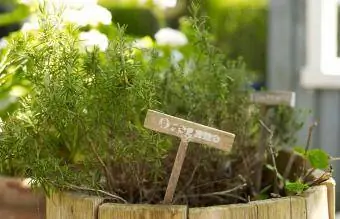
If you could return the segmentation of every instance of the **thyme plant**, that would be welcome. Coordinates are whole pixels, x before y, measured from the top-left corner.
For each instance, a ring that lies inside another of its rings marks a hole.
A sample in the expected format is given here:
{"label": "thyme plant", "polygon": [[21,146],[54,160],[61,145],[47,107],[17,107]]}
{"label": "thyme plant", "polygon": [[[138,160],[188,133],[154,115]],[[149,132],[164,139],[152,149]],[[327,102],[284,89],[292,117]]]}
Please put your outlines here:
{"label": "thyme plant", "polygon": [[[142,122],[146,110],[156,104],[154,84],[143,76],[143,69],[139,67],[139,62],[133,57],[131,45],[127,42],[122,29],[112,42],[106,52],[102,52],[97,48],[91,51],[82,52],[78,29],[71,25],[61,26],[58,20],[49,18],[45,13],[40,19],[41,27],[38,31],[16,34],[9,39],[8,56],[8,62],[18,59],[23,60],[21,65],[16,70],[16,75],[30,81],[32,89],[29,95],[22,99],[20,107],[16,112],[5,120],[0,138],[1,144],[1,172],[13,175],[30,177],[34,178],[34,182],[46,188],[62,188],[71,184],[82,186],[107,190],[114,188],[123,189],[116,185],[128,181],[137,187],[136,178],[146,173],[145,180],[156,178],[161,175],[160,161],[166,151],[167,145],[163,140],[142,128]],[[111,180],[114,173],[115,179]]]}
{"label": "thyme plant", "polygon": [[[237,137],[231,155],[217,150],[190,145],[175,196],[175,203],[184,203],[196,206],[242,202],[247,202],[249,194],[255,196],[252,181],[254,176],[253,169],[256,165],[255,153],[258,140],[259,120],[258,112],[249,99],[251,90],[247,86],[251,77],[242,60],[228,61],[222,51],[215,47],[204,19],[194,18],[183,20],[182,28],[190,40],[188,44],[176,50],[183,54],[183,59],[174,61],[171,55],[174,48],[162,46],[139,51],[125,34],[123,28],[119,28],[110,34],[110,44],[105,52],[96,47],[89,50],[83,47],[79,37],[80,33],[79,28],[69,24],[62,23],[58,16],[49,16],[45,13],[40,13],[40,28],[34,31],[17,33],[8,38],[7,58],[3,65],[7,75],[10,71],[18,78],[30,81],[30,93],[20,99],[18,110],[4,118],[0,140],[0,171],[11,175],[32,177],[34,185],[42,187],[48,193],[51,189],[78,190],[91,192],[96,191],[120,202],[141,203],[158,203],[162,200],[178,145],[175,139],[156,134],[144,128],[143,122],[147,108],[157,109],[173,115],[234,133]],[[9,64],[17,60],[21,61],[12,72]],[[234,192],[224,192],[230,189]]]}

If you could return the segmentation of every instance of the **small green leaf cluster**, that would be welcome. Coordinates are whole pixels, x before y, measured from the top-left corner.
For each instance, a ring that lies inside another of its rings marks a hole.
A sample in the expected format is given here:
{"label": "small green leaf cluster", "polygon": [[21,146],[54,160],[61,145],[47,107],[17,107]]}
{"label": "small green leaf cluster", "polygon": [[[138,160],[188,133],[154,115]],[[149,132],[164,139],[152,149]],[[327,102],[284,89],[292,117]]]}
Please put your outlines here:
{"label": "small green leaf cluster", "polygon": [[287,181],[285,185],[285,189],[289,192],[291,192],[296,194],[300,194],[304,191],[309,188],[308,184],[306,184],[300,181],[292,182]]}
{"label": "small green leaf cluster", "polygon": [[[303,165],[303,170],[297,180],[291,181],[287,180],[285,183],[285,189],[289,192],[295,194],[300,194],[311,186],[319,181],[321,182],[329,178],[329,174],[327,174],[327,170],[330,166],[330,162],[331,160],[329,155],[324,150],[320,149],[311,149],[307,150],[303,148],[299,147],[294,147],[294,151],[306,161]],[[326,170],[325,174],[321,175],[319,179],[315,179],[315,177],[311,177],[312,173],[317,169],[322,170]],[[307,173],[304,171],[308,169]]]}
{"label": "small green leaf cluster", "polygon": [[310,164],[312,168],[319,169],[325,169],[329,167],[330,163],[330,157],[328,153],[321,149],[314,149],[306,150],[300,147],[294,147],[295,152],[296,152],[306,158],[307,160]]}

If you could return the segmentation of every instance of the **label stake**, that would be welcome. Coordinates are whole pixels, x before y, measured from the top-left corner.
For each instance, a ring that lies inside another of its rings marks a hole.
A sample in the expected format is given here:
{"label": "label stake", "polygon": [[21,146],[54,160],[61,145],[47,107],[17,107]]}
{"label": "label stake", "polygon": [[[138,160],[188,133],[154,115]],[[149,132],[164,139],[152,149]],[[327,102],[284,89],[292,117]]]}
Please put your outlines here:
{"label": "label stake", "polygon": [[193,142],[206,145],[212,147],[228,152],[230,151],[235,138],[234,134],[223,131],[213,128],[189,121],[168,115],[152,110],[148,110],[144,123],[144,126],[149,129],[162,133],[175,136],[180,138],[181,140],[172,170],[171,176],[170,176],[163,203],[168,204],[172,203],[173,198],[177,185],[180,174],[186,154],[189,142]]}

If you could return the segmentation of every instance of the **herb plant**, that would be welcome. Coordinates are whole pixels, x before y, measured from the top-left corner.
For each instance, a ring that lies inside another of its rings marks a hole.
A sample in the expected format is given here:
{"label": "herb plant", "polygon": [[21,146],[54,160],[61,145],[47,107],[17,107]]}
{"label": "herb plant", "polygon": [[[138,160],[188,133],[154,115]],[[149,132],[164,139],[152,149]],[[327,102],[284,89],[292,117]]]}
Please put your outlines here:
{"label": "herb plant", "polygon": [[[258,109],[250,102],[249,95],[251,91],[248,85],[251,78],[242,60],[228,61],[223,53],[214,44],[204,19],[194,18],[182,20],[182,29],[189,39],[187,45],[178,46],[160,45],[147,49],[138,49],[128,36],[124,35],[124,29],[119,27],[110,32],[110,41],[107,49],[84,47],[79,39],[80,31],[76,26],[63,23],[59,17],[41,13],[39,18],[40,26],[38,30],[17,33],[8,38],[9,44],[4,62],[0,67],[6,74],[30,81],[30,92],[19,100],[17,111],[2,118],[4,122],[0,139],[0,171],[6,174],[33,178],[33,183],[48,192],[52,189],[75,190],[85,192],[96,192],[120,202],[141,203],[158,203],[162,200],[178,145],[175,139],[159,135],[145,129],[143,125],[146,110],[151,108],[160,110],[170,114],[234,133],[237,137],[231,154],[226,154],[217,150],[191,145],[182,171],[174,202],[200,206],[246,202],[259,196],[253,185],[254,173],[253,169],[257,166],[256,151],[260,127]],[[304,190],[304,186],[293,181],[285,185],[288,190]],[[287,138],[277,136],[278,145],[285,142]],[[173,57],[174,51],[184,56],[178,60]],[[307,157],[315,157],[311,151]],[[10,66],[16,62],[14,71]],[[285,178],[277,173],[276,178]],[[272,145],[270,154],[274,156]]]}
{"label": "herb plant", "polygon": [[[21,106],[14,114],[6,119],[1,136],[1,172],[13,175],[22,175],[34,178],[35,182],[47,189],[53,187],[59,188],[71,184],[98,188],[105,184],[109,188],[126,181],[126,177],[130,177],[129,181],[137,188],[138,184],[134,182],[141,174],[145,173],[146,180],[156,178],[160,175],[160,160],[165,155],[167,145],[160,139],[142,128],[142,121],[145,110],[156,104],[154,86],[147,78],[143,77],[143,69],[139,67],[139,63],[132,54],[132,48],[126,41],[121,30],[105,53],[96,48],[92,51],[81,52],[77,28],[71,25],[61,27],[57,20],[52,20],[43,14],[41,18],[41,29],[23,34],[19,33],[9,39],[8,56],[9,62],[18,59],[23,60],[23,64],[16,69],[15,74],[30,81],[32,88],[30,94],[20,101]],[[103,177],[106,183],[99,184]],[[115,181],[111,180],[115,172]],[[102,168],[107,165],[111,168]]]}

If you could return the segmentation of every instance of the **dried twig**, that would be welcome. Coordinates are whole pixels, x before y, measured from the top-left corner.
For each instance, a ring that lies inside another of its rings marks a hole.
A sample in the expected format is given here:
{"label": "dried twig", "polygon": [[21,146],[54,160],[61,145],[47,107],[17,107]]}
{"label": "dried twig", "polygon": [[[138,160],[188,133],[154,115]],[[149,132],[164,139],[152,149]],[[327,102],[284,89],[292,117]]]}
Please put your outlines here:
{"label": "dried twig", "polygon": [[77,190],[89,191],[94,192],[101,193],[113,199],[118,200],[126,204],[129,203],[126,200],[121,197],[110,193],[102,190],[99,190],[83,187],[70,184],[69,184],[66,186],[70,189]]}
{"label": "dried twig", "polygon": [[197,197],[201,197],[218,196],[227,196],[236,198],[245,202],[247,202],[247,199],[244,198],[236,195],[230,194],[229,193],[236,191],[240,189],[242,189],[248,185],[245,183],[244,183],[240,185],[228,190],[216,192],[200,194],[196,194],[181,196],[183,197],[192,198]]}
{"label": "dried twig", "polygon": [[316,169],[314,168],[312,168],[312,170],[311,168],[303,178],[303,182],[305,182],[307,178],[313,174]]}
{"label": "dried twig", "polygon": [[248,180],[248,185],[250,188],[250,189],[252,196],[256,196],[256,189],[254,185],[254,183],[251,177],[252,173],[249,167],[248,157],[245,157],[243,152],[241,150],[241,154],[243,162],[242,162],[245,168],[247,173],[248,173],[248,177],[246,178],[248,178],[247,182]]}
{"label": "dried twig", "polygon": [[91,148],[97,159],[100,163],[106,174],[107,180],[108,178],[108,184],[107,182],[110,191],[113,191],[112,184],[111,184],[113,181],[113,177],[110,172],[106,165],[99,155],[94,146],[92,142],[90,141],[89,140]]}
{"label": "dried twig", "polygon": [[[199,166],[200,166],[199,163],[201,162],[198,162],[198,163],[195,167],[188,181],[187,182],[184,186],[181,192],[179,192],[179,194],[181,193],[183,194],[184,192],[182,191],[186,191],[188,187],[189,187],[193,180],[194,176],[195,175],[197,171]],[[176,203],[176,202],[180,197],[180,195],[176,195],[176,197],[175,197],[173,202]]]}
{"label": "dried twig", "polygon": [[319,123],[315,122],[309,127],[308,134],[308,136],[305,148],[305,153],[306,155],[308,150],[309,150],[312,134],[313,130],[318,124]]}
{"label": "dried twig", "polygon": [[[260,140],[260,144],[257,152],[258,162],[257,166],[255,170],[255,184],[256,192],[259,193],[261,188],[262,182],[262,176],[263,168],[265,153],[267,147],[265,142],[266,136],[266,130],[262,127],[261,131]],[[261,109],[261,114],[263,119],[266,119],[267,115],[268,107],[266,106],[262,106]]]}
{"label": "dried twig", "polygon": [[324,182],[328,180],[331,176],[331,173],[329,172],[324,172],[322,175],[313,181],[308,183],[309,186],[319,185]]}
{"label": "dried twig", "polygon": [[272,160],[275,173],[274,179],[274,183],[273,190],[274,188],[274,193],[278,193],[278,177],[279,173],[277,169],[275,154],[273,148],[272,140],[273,136],[273,131],[270,129],[268,127],[262,120],[259,120],[260,123],[269,134],[268,143],[268,147],[271,157]]}
{"label": "dried twig", "polygon": [[200,166],[199,162],[200,163],[199,161],[198,164],[197,164],[192,172],[192,173],[189,179],[185,185],[184,188],[184,190],[186,190],[192,182],[197,171]]}
{"label": "dried twig", "polygon": [[287,163],[287,165],[284,172],[283,177],[285,181],[287,179],[292,167],[296,157],[297,156],[293,153],[292,153]]}
{"label": "dried twig", "polygon": [[[319,123],[315,122],[309,127],[307,141],[306,143],[304,155],[306,156],[309,149],[312,135],[313,131],[313,130],[318,124]],[[304,159],[303,169],[302,171],[302,175],[305,175],[306,168],[307,162],[307,161],[308,160]]]}

